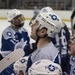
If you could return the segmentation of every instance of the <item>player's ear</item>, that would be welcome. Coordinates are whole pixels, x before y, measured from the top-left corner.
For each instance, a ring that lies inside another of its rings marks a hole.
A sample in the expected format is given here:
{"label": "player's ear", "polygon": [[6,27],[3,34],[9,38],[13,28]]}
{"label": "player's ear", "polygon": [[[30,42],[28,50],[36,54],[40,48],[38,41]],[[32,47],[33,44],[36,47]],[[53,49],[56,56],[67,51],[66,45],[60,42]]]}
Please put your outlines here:
{"label": "player's ear", "polygon": [[47,34],[47,29],[45,28],[43,28],[37,32],[37,35],[41,37],[42,37]]}
{"label": "player's ear", "polygon": [[44,27],[41,31],[42,34],[46,34],[47,33],[47,29],[45,28]]}

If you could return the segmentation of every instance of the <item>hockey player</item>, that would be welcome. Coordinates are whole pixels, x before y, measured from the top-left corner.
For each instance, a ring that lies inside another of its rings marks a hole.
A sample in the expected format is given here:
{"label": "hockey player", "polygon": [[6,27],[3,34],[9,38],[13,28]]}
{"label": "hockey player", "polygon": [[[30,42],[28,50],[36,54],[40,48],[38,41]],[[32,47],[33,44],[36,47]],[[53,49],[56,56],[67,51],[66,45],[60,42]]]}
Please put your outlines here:
{"label": "hockey player", "polygon": [[26,72],[27,73],[29,68],[32,64],[38,60],[43,59],[48,59],[53,61],[54,62],[59,63],[59,57],[58,59],[59,55],[59,52],[57,48],[55,47],[51,41],[51,37],[52,39],[55,35],[56,34],[59,32],[60,32],[61,29],[63,24],[62,25],[62,21],[59,17],[59,16],[52,12],[48,12],[46,13],[39,13],[35,19],[34,23],[32,23],[31,28],[31,35],[30,35],[32,39],[36,40],[37,48],[29,57],[27,65]]}
{"label": "hockey player", "polygon": [[67,67],[64,67],[68,70],[67,71],[65,70],[63,71],[64,73],[62,74],[67,75],[75,75],[75,36],[72,36],[69,41],[68,44],[70,52],[69,56],[68,54],[67,63]]}
{"label": "hockey player", "polygon": [[65,23],[63,23],[63,27],[59,33],[58,34],[57,33],[53,39],[52,37],[52,41],[54,44],[58,49],[60,52],[61,60],[60,64],[61,62],[61,66],[63,71],[68,69],[66,69],[67,67],[68,60],[66,59],[68,59],[69,51],[68,47],[68,43],[70,39],[70,33]]}
{"label": "hockey player", "polygon": [[25,54],[24,50],[22,49],[17,49],[13,51],[2,59],[0,62],[0,75],[15,75],[15,73],[10,65],[10,68],[9,65],[13,64],[15,62],[19,59],[23,57]]}
{"label": "hockey player", "polygon": [[23,27],[24,25],[24,17],[19,10],[15,9],[13,9],[7,13],[8,18],[7,16],[8,20],[9,23],[10,21],[11,25],[4,30],[2,34],[2,41],[1,52],[3,56],[4,57],[12,51],[14,50],[15,46],[18,42],[23,42],[21,43],[23,46],[24,42],[25,44],[29,44],[30,39],[29,41],[28,31]]}
{"label": "hockey player", "polygon": [[[65,23],[63,23],[63,26],[59,33],[57,34],[52,38],[51,39],[53,43],[58,49],[60,52],[61,59],[60,63],[62,67],[63,71],[66,70],[67,70],[64,66],[68,67],[67,66],[67,62],[68,54],[68,42],[70,38],[70,33]],[[41,9],[40,12],[41,13],[54,12],[52,8],[50,7],[45,7]],[[34,19],[33,19],[29,22],[32,23],[34,22]],[[63,64],[63,65],[62,66],[62,64]]]}
{"label": "hockey player", "polygon": [[23,57],[19,59],[19,60],[15,62],[13,68],[14,66],[14,70],[17,75],[22,75],[20,74],[25,75],[25,71],[27,62],[28,61],[28,57]]}
{"label": "hockey player", "polygon": [[68,63],[67,61],[68,67],[66,67],[68,71],[65,72],[64,70],[64,75],[75,75],[75,37],[73,37],[69,40],[71,41],[68,43],[70,50],[70,55],[68,57]]}
{"label": "hockey player", "polygon": [[[2,40],[1,53],[3,57],[4,57],[10,53],[11,52],[15,50],[16,43],[17,45],[20,41],[22,46],[23,45],[29,44],[30,38],[29,40],[28,31],[23,27],[24,25],[24,17],[19,10],[15,9],[13,9],[7,13],[8,18],[8,22],[9,22],[12,24],[4,30],[2,34]],[[6,68],[1,74],[10,75],[12,73],[13,73],[12,67],[13,69],[12,64],[11,66]],[[20,48],[20,45],[17,47]],[[11,68],[11,70],[8,69]]]}
{"label": "hockey player", "polygon": [[[61,60],[60,64],[61,64],[63,70],[67,70],[64,66],[68,67],[67,66],[67,59],[69,54],[67,53],[69,52],[68,49],[68,44],[70,37],[70,33],[65,23],[63,23],[63,26],[59,33],[54,36],[55,37],[51,39],[53,43],[58,49],[60,52]],[[43,13],[47,12],[51,12],[49,11],[54,12],[52,8],[48,7],[45,7],[41,9],[40,13],[45,12]],[[62,66],[62,64],[63,64],[63,65]]]}
{"label": "hockey player", "polygon": [[32,64],[32,66],[30,67],[28,71],[28,75],[62,75],[62,70],[60,66],[60,65],[57,64],[52,62],[53,61],[51,61],[47,59],[43,59],[39,60]]}

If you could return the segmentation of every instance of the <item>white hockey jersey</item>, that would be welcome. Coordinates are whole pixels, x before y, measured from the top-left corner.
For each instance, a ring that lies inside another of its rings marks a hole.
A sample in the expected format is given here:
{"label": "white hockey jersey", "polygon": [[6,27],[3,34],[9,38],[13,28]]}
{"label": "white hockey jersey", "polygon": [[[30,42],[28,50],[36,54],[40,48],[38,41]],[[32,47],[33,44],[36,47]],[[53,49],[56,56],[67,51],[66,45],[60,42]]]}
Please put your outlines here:
{"label": "white hockey jersey", "polygon": [[48,59],[54,62],[59,64],[59,50],[54,46],[52,42],[50,42],[50,43],[46,45],[41,48],[35,50],[30,56],[28,60],[26,72],[27,72],[30,66],[35,62],[41,59]]}

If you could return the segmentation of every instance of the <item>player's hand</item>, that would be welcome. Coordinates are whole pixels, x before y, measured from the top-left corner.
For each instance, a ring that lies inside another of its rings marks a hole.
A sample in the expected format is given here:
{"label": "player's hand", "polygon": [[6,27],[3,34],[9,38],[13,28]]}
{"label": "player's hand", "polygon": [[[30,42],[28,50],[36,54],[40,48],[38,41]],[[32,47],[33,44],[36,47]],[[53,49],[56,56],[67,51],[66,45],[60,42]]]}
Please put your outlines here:
{"label": "player's hand", "polygon": [[27,43],[27,41],[23,42],[25,41],[22,40],[16,44],[14,48],[15,49],[22,48],[22,50]]}

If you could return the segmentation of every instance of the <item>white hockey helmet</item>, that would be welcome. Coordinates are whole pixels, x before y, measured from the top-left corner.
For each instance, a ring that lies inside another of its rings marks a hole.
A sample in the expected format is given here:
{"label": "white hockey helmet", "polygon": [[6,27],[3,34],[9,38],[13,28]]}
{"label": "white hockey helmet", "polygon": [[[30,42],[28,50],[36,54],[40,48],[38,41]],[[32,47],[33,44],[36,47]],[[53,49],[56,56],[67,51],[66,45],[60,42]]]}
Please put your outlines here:
{"label": "white hockey helmet", "polygon": [[57,64],[52,62],[53,61],[51,61],[47,59],[43,59],[38,61],[37,61],[34,63],[32,65],[29,69],[28,71],[28,75],[62,75],[62,71],[60,65]]}
{"label": "white hockey helmet", "polygon": [[22,57],[22,58],[15,62],[13,67],[16,74],[18,75],[20,71],[22,71],[24,75],[25,75],[25,71],[27,62],[28,61],[28,57]]}
{"label": "white hockey helmet", "polygon": [[40,13],[45,12],[53,12],[53,9],[51,7],[47,6],[48,7],[43,7],[40,11]]}
{"label": "white hockey helmet", "polygon": [[52,12],[42,13],[44,12],[40,13],[39,13],[36,18],[35,21],[36,23],[36,19],[39,23],[39,24],[37,28],[39,30],[43,28],[47,28],[47,36],[50,37],[54,37],[56,33],[59,33],[61,29],[63,26],[63,25],[62,21],[58,15]]}
{"label": "white hockey helmet", "polygon": [[21,12],[20,11],[16,9],[12,9],[11,11],[7,12],[7,18],[9,22],[13,20],[16,16],[21,15]]}
{"label": "white hockey helmet", "polygon": [[[47,6],[48,7],[43,7],[40,11],[39,13],[46,12],[44,13],[49,12],[53,12],[53,9],[51,7]],[[29,25],[32,24],[36,17],[35,15],[31,20],[29,24]]]}

